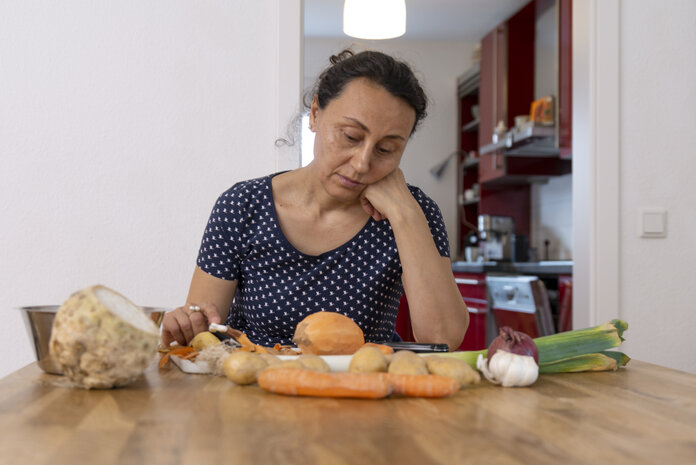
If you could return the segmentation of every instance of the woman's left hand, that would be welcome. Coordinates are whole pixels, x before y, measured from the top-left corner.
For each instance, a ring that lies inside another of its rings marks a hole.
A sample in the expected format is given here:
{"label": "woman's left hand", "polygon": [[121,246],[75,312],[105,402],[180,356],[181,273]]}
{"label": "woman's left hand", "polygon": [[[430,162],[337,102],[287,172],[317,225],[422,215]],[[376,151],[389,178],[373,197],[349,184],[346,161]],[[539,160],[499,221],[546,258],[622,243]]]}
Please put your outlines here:
{"label": "woman's left hand", "polygon": [[377,182],[366,187],[361,196],[361,203],[364,210],[376,221],[387,219],[403,208],[418,207],[417,202],[408,188],[402,170],[399,168]]}

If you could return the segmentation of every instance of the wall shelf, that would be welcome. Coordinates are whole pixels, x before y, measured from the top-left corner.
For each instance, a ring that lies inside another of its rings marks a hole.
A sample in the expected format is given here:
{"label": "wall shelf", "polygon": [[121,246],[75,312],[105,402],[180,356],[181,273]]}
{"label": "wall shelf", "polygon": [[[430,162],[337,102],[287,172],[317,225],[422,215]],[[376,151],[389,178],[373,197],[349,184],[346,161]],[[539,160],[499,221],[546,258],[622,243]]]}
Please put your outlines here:
{"label": "wall shelf", "polygon": [[479,163],[479,159],[477,158],[468,157],[462,162],[462,167],[465,169],[477,166]]}
{"label": "wall shelf", "polygon": [[462,200],[460,203],[461,206],[476,205],[480,200],[478,197],[470,200]]}
{"label": "wall shelf", "polygon": [[478,129],[479,124],[479,120],[477,119],[466,124],[461,128],[462,132],[476,132]]}
{"label": "wall shelf", "polygon": [[555,127],[536,126],[538,125],[528,124],[521,128],[516,128],[503,135],[498,142],[489,144],[481,147],[480,152],[482,155],[500,150],[503,150],[503,154],[507,156],[526,156],[549,157],[557,157],[560,153],[555,140]]}

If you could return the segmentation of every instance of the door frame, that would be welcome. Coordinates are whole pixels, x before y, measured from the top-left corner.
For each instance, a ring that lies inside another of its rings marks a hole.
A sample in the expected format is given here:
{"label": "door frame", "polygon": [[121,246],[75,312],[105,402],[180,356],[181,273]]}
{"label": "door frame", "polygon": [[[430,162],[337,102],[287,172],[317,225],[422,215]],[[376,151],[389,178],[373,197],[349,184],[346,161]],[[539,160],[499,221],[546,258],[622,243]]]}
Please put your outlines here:
{"label": "door frame", "polygon": [[621,131],[620,119],[620,0],[589,0],[573,2],[573,230],[573,328],[583,328],[621,317],[620,283],[620,201],[620,148]]}
{"label": "door frame", "polygon": [[304,46],[304,0],[277,0],[276,9],[277,36],[276,59],[277,68],[276,81],[276,137],[275,166],[276,172],[295,169],[301,166],[301,148],[299,126],[302,109]]}

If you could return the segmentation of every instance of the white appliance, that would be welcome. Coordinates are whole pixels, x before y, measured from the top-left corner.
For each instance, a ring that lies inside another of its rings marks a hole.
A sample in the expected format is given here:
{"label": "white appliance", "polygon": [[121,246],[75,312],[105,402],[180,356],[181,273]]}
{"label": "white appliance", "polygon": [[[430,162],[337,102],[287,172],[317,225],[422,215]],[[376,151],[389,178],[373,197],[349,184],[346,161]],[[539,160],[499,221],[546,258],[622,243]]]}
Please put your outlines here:
{"label": "white appliance", "polygon": [[546,288],[543,282],[535,276],[490,276],[486,278],[491,311],[496,327],[509,326],[515,330],[524,332],[533,338],[555,333],[552,313]]}

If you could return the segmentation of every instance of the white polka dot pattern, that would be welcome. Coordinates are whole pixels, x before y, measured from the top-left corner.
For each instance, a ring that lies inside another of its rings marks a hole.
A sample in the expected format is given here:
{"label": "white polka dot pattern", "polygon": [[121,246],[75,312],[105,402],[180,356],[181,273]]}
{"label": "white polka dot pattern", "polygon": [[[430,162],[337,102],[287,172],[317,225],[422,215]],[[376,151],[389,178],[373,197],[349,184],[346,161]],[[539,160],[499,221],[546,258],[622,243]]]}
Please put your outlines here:
{"label": "white polka dot pattern", "polygon": [[[366,341],[378,342],[393,340],[398,305],[403,291],[400,262],[390,222],[369,220],[359,233],[342,246],[317,256],[302,254],[289,243],[279,226],[273,201],[270,175],[236,184],[220,196],[211,213],[202,241],[197,261],[199,267],[213,276],[227,280],[238,280],[238,289],[227,323],[244,332],[255,343],[271,346],[276,343],[290,344],[297,323],[309,314],[319,311],[334,311],[352,318],[363,330]],[[449,256],[448,239],[439,207],[417,187],[408,187],[423,209],[441,256]]]}

